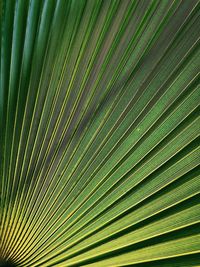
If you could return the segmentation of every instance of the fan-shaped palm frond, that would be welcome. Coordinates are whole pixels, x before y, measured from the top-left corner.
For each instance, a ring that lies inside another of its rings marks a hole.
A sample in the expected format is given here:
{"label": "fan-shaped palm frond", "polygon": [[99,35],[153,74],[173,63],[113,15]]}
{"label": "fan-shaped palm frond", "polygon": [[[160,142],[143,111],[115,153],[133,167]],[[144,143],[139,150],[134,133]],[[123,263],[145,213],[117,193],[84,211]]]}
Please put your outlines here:
{"label": "fan-shaped palm frond", "polygon": [[200,127],[199,107],[200,97],[199,71],[200,67],[200,2],[195,0],[12,0],[1,0],[0,5],[1,15],[0,112],[0,180],[1,200],[0,259],[2,266],[94,266],[177,267],[200,266],[200,233],[199,229],[200,211],[199,131]]}

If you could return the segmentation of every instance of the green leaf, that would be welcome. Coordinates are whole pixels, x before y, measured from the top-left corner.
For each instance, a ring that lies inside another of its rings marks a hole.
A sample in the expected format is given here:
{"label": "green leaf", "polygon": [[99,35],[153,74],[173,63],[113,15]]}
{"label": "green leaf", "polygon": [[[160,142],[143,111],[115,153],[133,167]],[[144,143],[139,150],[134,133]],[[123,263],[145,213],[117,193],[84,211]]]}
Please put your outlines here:
{"label": "green leaf", "polygon": [[1,35],[0,88],[0,266],[106,266],[133,266],[137,267],[154,266],[178,267],[199,266],[200,238],[199,234],[200,212],[200,173],[199,169],[200,141],[199,135],[200,129],[200,83],[200,36],[199,32],[200,16],[200,4],[198,0],[185,1],[177,0],[105,0],[15,0],[11,1],[1,0],[0,5],[0,31]]}

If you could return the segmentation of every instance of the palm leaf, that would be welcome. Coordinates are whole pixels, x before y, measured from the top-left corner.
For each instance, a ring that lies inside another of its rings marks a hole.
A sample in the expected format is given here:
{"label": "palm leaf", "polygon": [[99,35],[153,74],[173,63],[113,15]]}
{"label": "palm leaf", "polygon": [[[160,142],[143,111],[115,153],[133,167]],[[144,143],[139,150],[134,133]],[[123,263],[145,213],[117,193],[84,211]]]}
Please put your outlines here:
{"label": "palm leaf", "polygon": [[200,237],[199,228],[200,214],[199,129],[200,122],[199,113],[200,89],[199,81],[200,59],[199,31],[200,19],[200,4],[198,0],[183,1],[179,0],[122,0],[21,0],[11,1],[1,0],[0,5],[1,18],[0,109],[0,187],[1,191],[0,266],[7,266],[158,266],[200,266]]}

